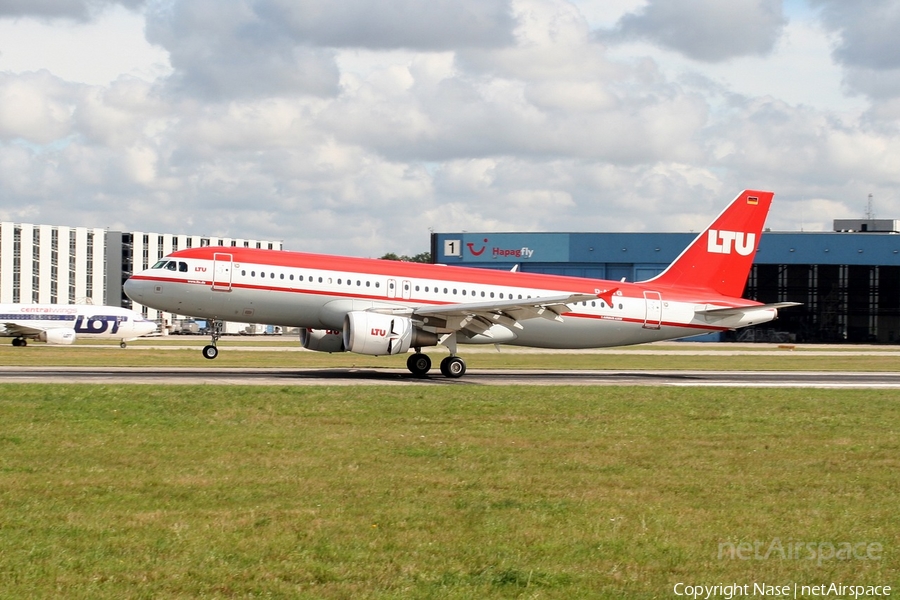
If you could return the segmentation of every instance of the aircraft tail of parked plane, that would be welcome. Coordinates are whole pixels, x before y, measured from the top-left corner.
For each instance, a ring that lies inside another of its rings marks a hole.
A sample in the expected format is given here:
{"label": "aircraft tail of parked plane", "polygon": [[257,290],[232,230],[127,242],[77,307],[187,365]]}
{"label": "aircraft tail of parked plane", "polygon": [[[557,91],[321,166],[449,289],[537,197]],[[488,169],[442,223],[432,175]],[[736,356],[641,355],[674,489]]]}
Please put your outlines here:
{"label": "aircraft tail of parked plane", "polygon": [[118,339],[121,346],[125,348],[126,342],[154,332],[157,328],[155,323],[144,318],[140,313],[120,307],[91,305],[27,304],[0,304],[0,337],[13,337],[13,346],[26,346],[29,339],[44,342],[53,345],[66,345],[73,344],[77,338]]}
{"label": "aircraft tail of parked plane", "polygon": [[[413,350],[406,364],[414,376],[426,376],[431,367],[431,360],[421,349],[442,344],[451,352],[441,363],[441,372],[450,378],[464,375],[466,364],[457,354],[458,344],[505,344],[545,348],[595,348],[636,344],[746,327],[776,319],[778,310],[797,303],[764,304],[741,298],[773,194],[749,190],[742,193],[662,274],[648,281],[633,283],[561,276],[231,247],[204,247],[176,251],[126,282],[125,291],[134,302],[177,314],[210,319],[300,327],[303,348],[325,352],[354,352],[371,355],[400,354]],[[205,358],[216,358],[220,328],[214,325],[211,343],[202,350]]]}

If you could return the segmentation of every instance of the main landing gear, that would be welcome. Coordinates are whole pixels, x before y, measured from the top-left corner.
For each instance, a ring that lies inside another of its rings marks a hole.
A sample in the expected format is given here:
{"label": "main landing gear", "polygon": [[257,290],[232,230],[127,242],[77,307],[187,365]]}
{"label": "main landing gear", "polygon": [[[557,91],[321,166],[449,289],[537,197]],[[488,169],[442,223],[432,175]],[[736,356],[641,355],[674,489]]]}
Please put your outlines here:
{"label": "main landing gear", "polygon": [[[409,356],[407,363],[407,367],[414,376],[422,378],[426,377],[432,365],[432,361],[428,355],[424,354],[417,348],[415,353]],[[463,359],[454,355],[443,358],[440,364],[441,373],[446,377],[451,378],[460,378],[466,373],[466,365]]]}
{"label": "main landing gear", "polygon": [[202,354],[204,358],[212,360],[218,356],[218,350],[216,345],[219,338],[221,337],[223,328],[223,322],[216,320],[211,320],[209,326],[210,324],[211,343],[202,349]]}
{"label": "main landing gear", "polygon": [[[441,373],[446,377],[453,379],[458,379],[466,374],[466,362],[456,355],[456,332],[452,332],[444,335],[441,339],[440,343],[447,347],[450,351],[450,355],[441,361]],[[422,354],[422,348],[416,348],[416,353],[409,357],[406,361],[406,367],[415,377],[426,377],[431,366],[431,360],[427,354]]]}
{"label": "main landing gear", "polygon": [[27,346],[27,339],[23,337],[17,337],[12,339],[12,345],[15,347],[22,347]]}

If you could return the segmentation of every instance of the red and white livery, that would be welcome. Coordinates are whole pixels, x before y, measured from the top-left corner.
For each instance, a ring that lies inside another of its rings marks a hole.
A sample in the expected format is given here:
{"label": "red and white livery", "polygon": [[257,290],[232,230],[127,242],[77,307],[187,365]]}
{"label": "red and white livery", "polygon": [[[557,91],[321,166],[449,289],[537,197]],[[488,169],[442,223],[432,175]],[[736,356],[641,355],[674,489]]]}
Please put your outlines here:
{"label": "red and white livery", "polygon": [[[269,324],[301,328],[301,344],[310,350],[385,355],[406,353],[412,349],[407,365],[415,376],[426,376],[432,361],[420,349],[444,344],[451,354],[440,363],[443,375],[458,378],[466,372],[465,362],[457,354],[458,344],[505,344],[543,348],[577,349],[628,345],[746,327],[776,319],[778,309],[795,303],[763,304],[741,298],[772,198],[772,192],[745,190],[663,273],[645,282],[631,283],[582,278],[232,247],[205,247],[176,251],[125,282],[125,293],[135,302],[164,311],[214,320]],[[202,349],[205,357],[216,358],[218,331],[215,327],[211,344]]]}

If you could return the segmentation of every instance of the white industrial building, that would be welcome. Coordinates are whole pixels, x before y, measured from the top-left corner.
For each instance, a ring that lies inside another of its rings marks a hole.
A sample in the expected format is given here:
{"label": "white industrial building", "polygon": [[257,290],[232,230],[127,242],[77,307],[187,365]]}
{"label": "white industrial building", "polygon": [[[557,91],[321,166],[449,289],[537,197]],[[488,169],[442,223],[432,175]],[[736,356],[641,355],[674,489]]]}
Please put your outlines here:
{"label": "white industrial building", "polygon": [[144,270],[169,253],[190,247],[219,246],[283,249],[282,242],[148,232],[121,232],[98,228],[73,227],[7,222],[0,222],[0,303],[101,304],[132,308],[167,326],[183,316],[165,313],[133,303],[124,295],[122,285],[132,272]]}

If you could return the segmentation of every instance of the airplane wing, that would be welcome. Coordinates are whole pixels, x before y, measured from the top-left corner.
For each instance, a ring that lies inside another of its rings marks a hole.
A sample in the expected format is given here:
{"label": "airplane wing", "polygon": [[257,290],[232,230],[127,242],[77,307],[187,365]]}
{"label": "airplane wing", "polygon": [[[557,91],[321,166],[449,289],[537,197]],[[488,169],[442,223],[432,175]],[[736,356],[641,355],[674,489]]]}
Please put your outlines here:
{"label": "airplane wing", "polygon": [[489,330],[493,325],[498,324],[511,329],[523,329],[519,321],[535,318],[544,318],[552,320],[562,321],[561,315],[571,311],[568,305],[598,299],[599,294],[569,294],[564,295],[484,302],[463,303],[435,306],[424,306],[376,312],[389,312],[393,314],[406,314],[415,322],[421,326],[438,332],[459,332],[469,337],[481,334],[491,337]]}
{"label": "airplane wing", "polygon": [[34,338],[47,329],[26,326],[12,322],[0,322],[4,330],[4,335],[11,337],[17,337]]}

